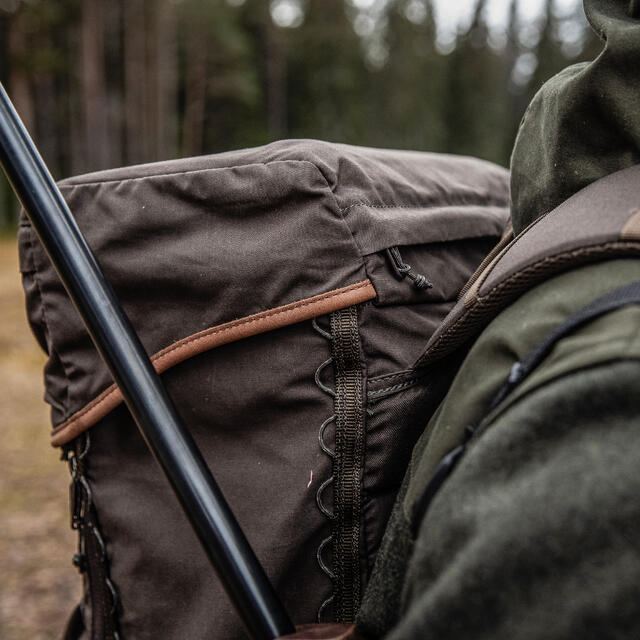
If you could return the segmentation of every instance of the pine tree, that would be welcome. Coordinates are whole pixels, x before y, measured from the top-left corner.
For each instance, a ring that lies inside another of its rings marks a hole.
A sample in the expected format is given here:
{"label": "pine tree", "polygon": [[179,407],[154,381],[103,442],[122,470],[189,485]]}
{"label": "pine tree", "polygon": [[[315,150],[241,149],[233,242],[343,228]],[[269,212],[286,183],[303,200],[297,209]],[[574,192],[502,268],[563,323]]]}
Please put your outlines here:
{"label": "pine tree", "polygon": [[502,132],[505,126],[505,109],[502,90],[502,62],[500,54],[490,48],[488,38],[488,29],[485,16],[486,0],[478,0],[475,6],[472,21],[468,29],[458,35],[454,51],[448,56],[447,85],[443,93],[443,108],[447,134],[447,151],[481,157],[506,164],[502,139]]}
{"label": "pine tree", "polygon": [[433,8],[430,0],[395,0],[388,4],[386,38],[389,58],[383,68],[373,74],[381,125],[372,132],[377,136],[376,143],[382,146],[397,146],[405,148],[437,150],[444,148],[444,125],[439,100],[444,81],[444,60],[435,50],[436,29]]}
{"label": "pine tree", "polygon": [[330,140],[362,144],[371,125],[370,119],[363,114],[363,98],[367,93],[369,75],[366,68],[360,39],[355,32],[347,12],[344,0],[309,0],[304,23],[298,28],[291,31],[288,59],[289,132],[295,137],[320,137]]}

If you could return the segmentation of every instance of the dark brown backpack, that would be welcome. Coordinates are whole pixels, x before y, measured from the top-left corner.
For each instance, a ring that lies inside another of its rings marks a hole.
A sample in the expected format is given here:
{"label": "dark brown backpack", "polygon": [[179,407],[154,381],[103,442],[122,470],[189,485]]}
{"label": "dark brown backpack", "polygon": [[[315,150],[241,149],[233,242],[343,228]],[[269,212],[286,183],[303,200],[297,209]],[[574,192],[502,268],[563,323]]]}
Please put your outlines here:
{"label": "dark brown backpack", "polygon": [[[413,367],[427,341],[450,310],[466,280],[502,235],[508,215],[507,171],[483,161],[440,155],[367,149],[309,141],[291,141],[250,150],[96,173],[66,180],[60,186],[80,226],[213,471],[263,565],[296,623],[353,620],[414,442],[447,387],[457,363],[438,369]],[[72,518],[81,542],[74,561],[85,577],[85,596],[69,626],[69,638],[242,638],[241,626],[161,473],[147,449],[27,219],[20,226],[20,257],[30,323],[49,358],[45,369],[46,399],[52,408],[53,444],[73,453]]]}

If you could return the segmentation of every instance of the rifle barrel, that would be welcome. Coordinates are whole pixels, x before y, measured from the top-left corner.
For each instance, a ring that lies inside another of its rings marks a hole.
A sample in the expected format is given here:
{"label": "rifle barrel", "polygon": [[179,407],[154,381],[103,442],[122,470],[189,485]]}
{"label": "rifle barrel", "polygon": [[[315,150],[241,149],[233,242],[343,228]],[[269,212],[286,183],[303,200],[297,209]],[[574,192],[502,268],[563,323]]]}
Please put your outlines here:
{"label": "rifle barrel", "polygon": [[0,163],[95,344],[121,390],[127,405],[145,440],[161,466],[252,639],[269,640],[294,632],[293,625],[190,434],[186,429],[137,336],[78,227],[67,205],[4,89],[0,83]]}

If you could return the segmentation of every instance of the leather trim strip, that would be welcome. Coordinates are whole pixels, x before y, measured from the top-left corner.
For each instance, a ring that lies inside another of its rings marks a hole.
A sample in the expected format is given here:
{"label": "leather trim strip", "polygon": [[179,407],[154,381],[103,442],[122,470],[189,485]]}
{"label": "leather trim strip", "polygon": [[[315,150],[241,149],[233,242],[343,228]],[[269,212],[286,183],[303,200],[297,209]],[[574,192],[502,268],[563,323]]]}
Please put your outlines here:
{"label": "leather trim strip", "polygon": [[365,640],[356,631],[354,625],[350,624],[328,623],[326,624],[305,624],[296,626],[296,632],[292,634],[280,637],[278,640]]}
{"label": "leather trim strip", "polygon": [[[178,341],[153,355],[151,360],[157,372],[162,373],[172,367],[194,356],[216,347],[307,320],[376,298],[376,292],[370,280],[366,280],[335,290],[209,328]],[[123,397],[117,385],[113,384],[65,421],[53,429],[51,440],[52,446],[62,446],[92,426],[123,402]]]}
{"label": "leather trim strip", "polygon": [[622,229],[620,235],[620,239],[623,241],[640,241],[640,210],[631,216]]}

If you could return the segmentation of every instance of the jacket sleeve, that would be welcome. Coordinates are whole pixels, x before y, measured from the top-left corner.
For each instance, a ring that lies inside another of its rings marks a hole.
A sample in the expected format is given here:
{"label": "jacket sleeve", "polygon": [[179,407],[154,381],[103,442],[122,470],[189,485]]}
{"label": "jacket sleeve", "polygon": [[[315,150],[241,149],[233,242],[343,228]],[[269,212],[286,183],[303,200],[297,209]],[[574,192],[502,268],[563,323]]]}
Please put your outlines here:
{"label": "jacket sleeve", "polygon": [[474,438],[468,451],[435,498],[420,527],[406,575],[400,619],[388,637],[394,639],[501,639],[628,638],[640,636],[640,361],[629,359],[581,370],[555,380],[521,398]]}

